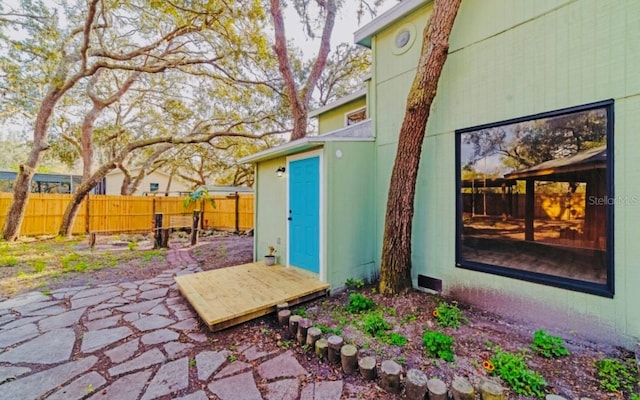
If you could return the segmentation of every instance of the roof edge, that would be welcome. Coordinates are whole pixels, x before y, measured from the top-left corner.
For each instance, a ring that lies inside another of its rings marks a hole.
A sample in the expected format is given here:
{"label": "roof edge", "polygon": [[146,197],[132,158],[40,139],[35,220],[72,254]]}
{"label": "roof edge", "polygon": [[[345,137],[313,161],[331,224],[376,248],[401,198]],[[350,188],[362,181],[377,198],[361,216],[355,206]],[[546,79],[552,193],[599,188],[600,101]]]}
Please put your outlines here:
{"label": "roof edge", "polygon": [[403,0],[398,4],[370,22],[354,32],[354,42],[367,48],[371,48],[371,37],[397,20],[416,10],[420,6],[427,4],[434,0]]}
{"label": "roof edge", "polygon": [[267,160],[292,153],[306,150],[320,146],[322,146],[327,142],[370,142],[375,141],[375,137],[347,137],[339,136],[335,137],[329,136],[322,135],[318,136],[309,136],[275,147],[238,159],[236,164],[241,164],[254,163]]}
{"label": "roof edge", "polygon": [[361,97],[366,96],[366,89],[361,89],[353,93],[338,99],[324,106],[314,110],[310,111],[308,114],[309,117],[315,117],[325,112],[329,111],[352,101],[356,100]]}

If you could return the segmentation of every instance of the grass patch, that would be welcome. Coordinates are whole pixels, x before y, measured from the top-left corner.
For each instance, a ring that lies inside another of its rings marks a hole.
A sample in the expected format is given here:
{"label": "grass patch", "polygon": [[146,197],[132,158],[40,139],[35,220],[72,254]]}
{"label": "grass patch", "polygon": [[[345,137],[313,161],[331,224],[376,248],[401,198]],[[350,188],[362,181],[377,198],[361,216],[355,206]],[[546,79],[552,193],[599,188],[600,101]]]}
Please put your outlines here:
{"label": "grass patch", "polygon": [[87,248],[78,246],[79,242],[84,242],[85,238],[70,240],[58,237],[42,240],[35,240],[0,243],[0,296],[12,296],[18,293],[39,288],[47,285],[49,281],[71,278],[77,274],[83,274],[102,269],[115,267],[131,262],[141,266],[145,266],[156,260],[164,262],[166,251],[162,250],[141,250],[137,247],[133,249],[118,249],[111,251],[92,251]]}

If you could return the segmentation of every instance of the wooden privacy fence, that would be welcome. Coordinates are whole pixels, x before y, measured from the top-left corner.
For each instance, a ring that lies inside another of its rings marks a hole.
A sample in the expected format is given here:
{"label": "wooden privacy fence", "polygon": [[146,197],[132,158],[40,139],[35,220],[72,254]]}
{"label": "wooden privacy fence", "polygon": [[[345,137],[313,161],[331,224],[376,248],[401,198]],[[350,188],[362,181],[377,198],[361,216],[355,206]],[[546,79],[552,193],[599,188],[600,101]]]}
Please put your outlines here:
{"label": "wooden privacy fence", "polygon": [[[185,208],[183,204],[184,198],[174,197],[121,196],[93,195],[88,196],[81,205],[72,230],[73,235],[92,232],[101,233],[151,232],[153,228],[154,213],[162,213],[166,216],[191,216],[195,209],[203,210],[202,227],[234,231],[245,231],[253,228],[253,194],[240,194],[236,196],[213,196],[215,207],[207,200],[198,201]],[[47,235],[56,235],[59,229],[64,212],[73,195],[66,194],[47,194],[31,193],[20,232],[21,236]],[[12,193],[0,193],[0,223],[3,227],[12,198]]]}

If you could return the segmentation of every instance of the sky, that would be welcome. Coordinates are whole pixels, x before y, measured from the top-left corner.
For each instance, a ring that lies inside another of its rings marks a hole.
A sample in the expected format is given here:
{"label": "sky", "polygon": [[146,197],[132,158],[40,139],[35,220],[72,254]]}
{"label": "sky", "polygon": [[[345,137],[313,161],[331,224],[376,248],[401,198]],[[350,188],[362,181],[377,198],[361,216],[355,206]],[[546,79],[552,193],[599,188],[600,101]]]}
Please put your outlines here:
{"label": "sky", "polygon": [[[357,6],[358,2],[355,0],[345,0],[345,4],[337,15],[332,36],[331,47],[333,51],[339,43],[345,43],[354,44],[354,38],[353,33],[361,27],[365,25],[373,19],[368,14],[363,16],[360,22],[358,22],[357,13]],[[312,41],[304,34],[303,27],[299,20],[298,16],[293,8],[289,7],[285,12],[285,29],[288,38],[292,38],[295,44],[302,49],[305,58],[313,58],[317,52],[319,44],[318,40]],[[378,16],[398,3],[397,0],[385,0],[381,7],[376,11]]]}

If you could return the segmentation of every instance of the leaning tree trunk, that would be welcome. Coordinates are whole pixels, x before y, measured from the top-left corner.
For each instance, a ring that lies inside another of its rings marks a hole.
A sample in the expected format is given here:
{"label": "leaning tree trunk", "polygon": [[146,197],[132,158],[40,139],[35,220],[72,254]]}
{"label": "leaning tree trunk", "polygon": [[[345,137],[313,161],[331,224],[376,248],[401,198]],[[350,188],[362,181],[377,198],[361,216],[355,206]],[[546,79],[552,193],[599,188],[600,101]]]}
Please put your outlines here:
{"label": "leaning tree trunk", "polygon": [[461,0],[436,0],[432,15],[423,33],[423,43],[416,75],[407,98],[405,114],[399,137],[397,151],[389,188],[382,253],[381,268],[380,292],[387,295],[403,293],[412,287],[411,274],[411,239],[414,208],[415,189],[423,141],[432,103],[436,95],[438,82],[448,54],[448,41]]}
{"label": "leaning tree trunk", "polygon": [[106,175],[107,173],[116,168],[116,162],[111,162],[100,167],[90,178],[83,181],[82,184],[78,187],[71,200],[66,207],[58,234],[64,237],[71,234],[73,225],[81,204],[94,187],[96,187]]}

